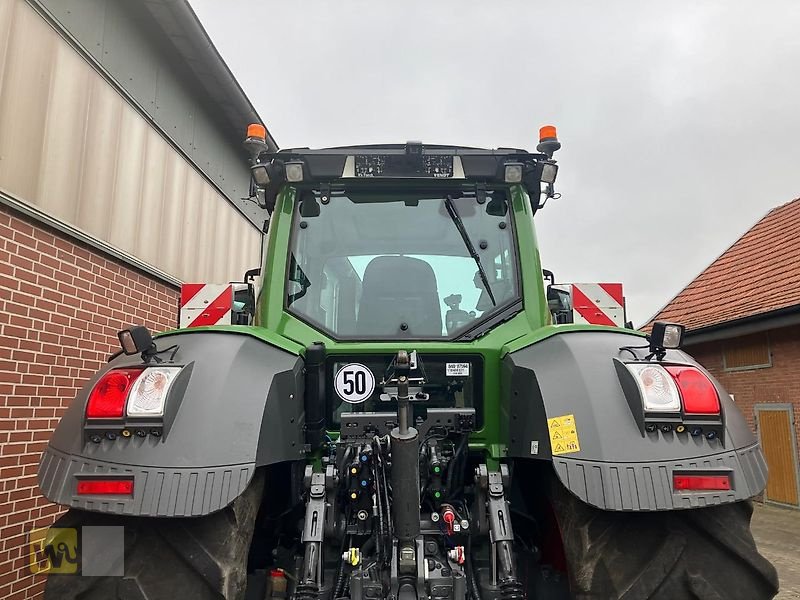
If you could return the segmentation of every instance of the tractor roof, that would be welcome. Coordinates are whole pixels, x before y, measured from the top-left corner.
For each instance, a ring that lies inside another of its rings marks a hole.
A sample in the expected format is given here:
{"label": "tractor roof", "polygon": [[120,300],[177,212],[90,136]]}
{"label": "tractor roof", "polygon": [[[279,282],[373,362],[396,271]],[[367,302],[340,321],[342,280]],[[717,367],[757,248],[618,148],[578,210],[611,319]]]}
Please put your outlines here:
{"label": "tractor roof", "polygon": [[[300,163],[296,169],[299,179],[306,183],[344,179],[354,180],[381,179],[425,179],[447,181],[462,181],[521,183],[523,173],[536,171],[539,165],[550,160],[547,155],[514,148],[487,149],[458,146],[424,144],[420,142],[408,142],[404,144],[386,144],[358,145],[318,149],[302,148],[284,149],[274,153],[262,153],[259,158],[260,162],[276,161],[284,164]],[[505,167],[511,164],[517,165],[517,180],[508,180],[505,174]]]}
{"label": "tractor roof", "polygon": [[404,144],[372,144],[341,146],[326,148],[313,149],[306,147],[281,149],[277,155],[288,154],[306,155],[315,154],[343,154],[364,153],[368,154],[377,153],[405,153],[409,147],[421,146],[423,153],[430,153],[456,155],[467,154],[486,154],[506,156],[510,154],[514,155],[521,154],[526,155],[530,154],[527,150],[511,148],[488,149],[457,145],[427,144],[420,142],[408,142]]}

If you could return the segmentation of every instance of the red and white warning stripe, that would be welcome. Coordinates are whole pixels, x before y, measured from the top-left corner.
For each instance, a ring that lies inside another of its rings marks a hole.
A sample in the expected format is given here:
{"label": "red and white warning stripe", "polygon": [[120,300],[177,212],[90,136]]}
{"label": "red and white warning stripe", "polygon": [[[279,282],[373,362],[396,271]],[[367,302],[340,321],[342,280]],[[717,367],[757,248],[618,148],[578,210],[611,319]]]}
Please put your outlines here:
{"label": "red and white warning stripe", "polygon": [[621,283],[577,283],[572,285],[571,293],[573,308],[573,322],[623,327],[625,317],[623,288]]}
{"label": "red and white warning stripe", "polygon": [[231,324],[232,320],[233,294],[233,286],[222,284],[201,284],[182,284],[181,291],[179,324],[180,328],[206,326],[221,324]]}

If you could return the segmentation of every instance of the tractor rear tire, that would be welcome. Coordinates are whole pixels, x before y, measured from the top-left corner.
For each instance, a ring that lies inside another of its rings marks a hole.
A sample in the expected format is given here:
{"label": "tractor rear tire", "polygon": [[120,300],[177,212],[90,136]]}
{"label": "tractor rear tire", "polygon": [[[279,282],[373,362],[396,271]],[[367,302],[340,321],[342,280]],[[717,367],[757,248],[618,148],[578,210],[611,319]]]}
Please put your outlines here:
{"label": "tractor rear tire", "polygon": [[622,512],[602,511],[582,502],[557,481],[552,482],[551,500],[560,527],[573,597],[577,600],[769,600],[778,593],[777,571],[757,550],[750,528],[753,504],[749,501],[697,509],[657,512]]}
{"label": "tractor rear tire", "polygon": [[50,575],[46,583],[44,600],[172,600],[176,598],[190,598],[199,600],[244,599],[247,577],[247,559],[264,485],[263,473],[258,471],[245,492],[224,509],[206,516],[190,518],[163,518],[123,517],[70,509],[52,527],[124,526],[125,550],[122,576],[97,577],[77,575]]}

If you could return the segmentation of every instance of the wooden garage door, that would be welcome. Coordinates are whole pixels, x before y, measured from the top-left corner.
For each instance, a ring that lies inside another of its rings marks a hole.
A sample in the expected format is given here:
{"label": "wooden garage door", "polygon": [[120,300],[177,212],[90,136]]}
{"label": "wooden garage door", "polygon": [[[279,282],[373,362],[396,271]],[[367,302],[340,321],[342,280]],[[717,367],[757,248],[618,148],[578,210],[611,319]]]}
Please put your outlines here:
{"label": "wooden garage door", "polygon": [[766,498],[771,501],[794,505],[798,505],[797,470],[792,422],[792,416],[789,409],[758,408],[759,431],[761,443],[769,470],[769,477],[766,492]]}

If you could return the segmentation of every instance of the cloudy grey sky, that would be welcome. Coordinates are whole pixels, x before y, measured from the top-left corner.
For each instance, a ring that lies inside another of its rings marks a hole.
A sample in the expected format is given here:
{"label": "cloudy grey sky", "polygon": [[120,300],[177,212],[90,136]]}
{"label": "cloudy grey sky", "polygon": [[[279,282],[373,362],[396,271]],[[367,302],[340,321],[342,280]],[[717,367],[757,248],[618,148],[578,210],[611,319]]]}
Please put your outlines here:
{"label": "cloudy grey sky", "polygon": [[640,325],[771,208],[800,196],[800,4],[797,0],[750,2],[741,0],[648,2],[611,0],[604,2],[467,1],[323,1],[191,0],[192,6],[281,147],[405,141],[409,139],[489,147],[516,146],[534,150],[539,125],[556,124],[564,147],[558,154],[560,198],[536,216],[543,261],[563,281],[623,281],[631,319]]}

